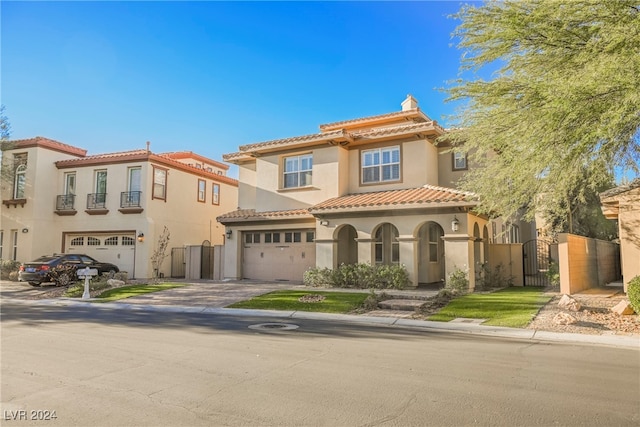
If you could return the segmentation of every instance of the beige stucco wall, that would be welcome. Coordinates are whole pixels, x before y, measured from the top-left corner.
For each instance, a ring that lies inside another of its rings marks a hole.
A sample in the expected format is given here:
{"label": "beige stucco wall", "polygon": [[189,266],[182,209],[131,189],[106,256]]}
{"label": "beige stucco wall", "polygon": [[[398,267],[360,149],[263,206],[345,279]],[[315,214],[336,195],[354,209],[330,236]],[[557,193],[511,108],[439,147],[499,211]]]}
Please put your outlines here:
{"label": "beige stucco wall", "polygon": [[493,244],[489,245],[489,255],[488,259],[489,263],[489,267],[493,272],[499,266],[501,265],[506,275],[513,278],[513,282],[514,286],[524,286],[523,263],[522,251],[523,252],[522,244],[515,243],[513,244]]}
{"label": "beige stucco wall", "polygon": [[640,275],[640,188],[635,188],[618,196],[619,202],[619,210],[618,217],[622,271],[625,292],[626,292],[630,281],[635,277]]}
{"label": "beige stucco wall", "polygon": [[572,294],[588,289],[605,285],[616,280],[618,276],[617,267],[618,248],[616,244],[561,232],[558,236],[558,249],[561,293]]}

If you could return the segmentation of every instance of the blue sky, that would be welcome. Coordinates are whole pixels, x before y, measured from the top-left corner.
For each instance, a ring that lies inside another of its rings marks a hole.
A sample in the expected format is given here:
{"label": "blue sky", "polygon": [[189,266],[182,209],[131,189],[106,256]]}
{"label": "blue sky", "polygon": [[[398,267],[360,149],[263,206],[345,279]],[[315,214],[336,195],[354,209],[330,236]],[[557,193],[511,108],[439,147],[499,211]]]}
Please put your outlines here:
{"label": "blue sky", "polygon": [[92,154],[143,148],[148,140],[154,152],[190,150],[220,161],[222,154],[237,151],[238,145],[317,132],[319,124],[400,110],[400,104],[409,93],[417,98],[424,112],[446,126],[446,115],[453,113],[453,106],[444,102],[445,94],[439,90],[458,75],[460,53],[451,35],[458,22],[447,16],[459,10],[461,1],[380,2],[1,2],[1,99],[12,127],[12,139],[44,136],[86,149]]}

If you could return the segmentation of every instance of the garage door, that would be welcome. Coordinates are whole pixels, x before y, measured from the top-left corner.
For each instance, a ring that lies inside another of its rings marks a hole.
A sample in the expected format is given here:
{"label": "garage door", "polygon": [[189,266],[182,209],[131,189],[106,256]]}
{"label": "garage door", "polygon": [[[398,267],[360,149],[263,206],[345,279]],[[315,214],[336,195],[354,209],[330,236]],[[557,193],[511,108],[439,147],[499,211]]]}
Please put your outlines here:
{"label": "garage door", "polygon": [[80,234],[67,235],[65,245],[65,252],[70,253],[82,253],[90,256],[102,262],[108,262],[116,265],[121,271],[125,271],[129,273],[129,278],[134,278],[135,244],[135,234],[125,233],[91,233],[93,234],[86,233]]}
{"label": "garage door", "polygon": [[278,232],[268,231],[261,231],[243,232],[243,247],[242,266],[243,278],[247,279],[271,281],[289,281],[302,282],[303,274],[306,270],[315,266],[315,245],[314,240],[315,234],[313,230],[287,230]]}

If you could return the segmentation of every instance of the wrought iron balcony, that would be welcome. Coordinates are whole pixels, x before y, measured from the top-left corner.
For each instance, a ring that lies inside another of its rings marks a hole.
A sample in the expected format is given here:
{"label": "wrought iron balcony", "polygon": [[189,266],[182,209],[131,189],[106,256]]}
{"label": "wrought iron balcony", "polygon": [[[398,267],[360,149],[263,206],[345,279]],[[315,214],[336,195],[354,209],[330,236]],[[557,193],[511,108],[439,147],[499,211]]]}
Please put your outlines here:
{"label": "wrought iron balcony", "polygon": [[142,191],[131,191],[129,192],[121,192],[120,203],[120,208],[134,208],[141,207],[140,203]]}
{"label": "wrought iron balcony", "polygon": [[107,193],[91,193],[87,195],[87,210],[97,209],[98,210],[102,210],[106,209],[106,197]]}
{"label": "wrought iron balcony", "polygon": [[65,195],[58,195],[56,199],[56,211],[63,211],[74,210],[75,194],[67,194]]}

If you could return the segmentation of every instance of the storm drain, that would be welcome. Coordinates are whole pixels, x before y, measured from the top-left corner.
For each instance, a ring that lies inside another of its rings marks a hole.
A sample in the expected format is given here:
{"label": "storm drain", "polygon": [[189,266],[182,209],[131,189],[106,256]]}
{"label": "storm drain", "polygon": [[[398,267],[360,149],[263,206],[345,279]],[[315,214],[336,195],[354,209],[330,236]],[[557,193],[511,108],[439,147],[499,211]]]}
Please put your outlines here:
{"label": "storm drain", "polygon": [[293,330],[298,329],[299,325],[284,323],[262,323],[260,324],[249,325],[249,329],[268,331],[280,331]]}

